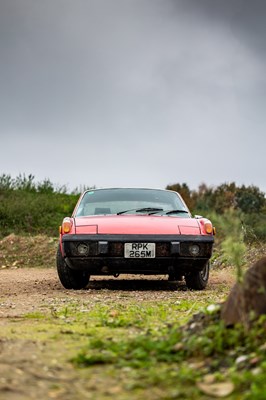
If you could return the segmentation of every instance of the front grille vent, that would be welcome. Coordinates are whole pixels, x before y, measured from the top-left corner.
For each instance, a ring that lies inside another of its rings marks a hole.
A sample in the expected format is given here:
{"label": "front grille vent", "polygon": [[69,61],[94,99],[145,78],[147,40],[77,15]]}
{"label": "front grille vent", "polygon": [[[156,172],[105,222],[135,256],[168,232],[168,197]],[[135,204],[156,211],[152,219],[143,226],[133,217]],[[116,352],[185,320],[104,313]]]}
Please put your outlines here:
{"label": "front grille vent", "polygon": [[[77,242],[65,242],[64,246],[67,257],[77,257],[79,256],[77,248],[80,243],[88,243],[88,250],[87,257],[99,256],[98,242],[88,241],[83,242],[79,241]],[[212,243],[195,242],[191,241],[192,242],[180,242],[180,257],[191,257],[189,250],[189,246],[194,244],[198,244],[200,248],[199,257],[211,257],[212,251]],[[102,256],[113,257],[124,257],[124,242],[108,242],[108,252]],[[157,242],[156,245],[156,257],[171,257],[171,242]]]}

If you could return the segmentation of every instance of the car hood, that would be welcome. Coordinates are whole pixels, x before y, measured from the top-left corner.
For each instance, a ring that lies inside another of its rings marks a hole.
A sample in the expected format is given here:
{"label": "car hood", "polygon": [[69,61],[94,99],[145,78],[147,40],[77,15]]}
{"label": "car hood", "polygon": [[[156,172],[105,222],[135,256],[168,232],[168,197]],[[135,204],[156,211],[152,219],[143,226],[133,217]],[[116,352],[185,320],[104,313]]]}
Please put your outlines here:
{"label": "car hood", "polygon": [[142,215],[138,216],[134,215],[109,215],[105,216],[99,216],[77,217],[74,219],[75,223],[75,228],[76,234],[180,234],[197,235],[201,234],[199,221],[193,218],[184,218],[169,216],[154,216]]}

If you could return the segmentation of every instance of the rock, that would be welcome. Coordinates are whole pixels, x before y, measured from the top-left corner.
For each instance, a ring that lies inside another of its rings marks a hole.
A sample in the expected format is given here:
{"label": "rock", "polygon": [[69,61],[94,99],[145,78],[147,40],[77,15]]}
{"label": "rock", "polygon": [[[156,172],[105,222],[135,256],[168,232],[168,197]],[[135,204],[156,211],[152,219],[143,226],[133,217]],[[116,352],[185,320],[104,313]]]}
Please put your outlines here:
{"label": "rock", "polygon": [[209,383],[201,382],[197,382],[197,387],[204,393],[213,397],[218,397],[220,398],[229,396],[234,390],[234,385],[232,382],[228,381],[228,382]]}
{"label": "rock", "polygon": [[246,363],[248,361],[249,357],[248,355],[242,355],[238,357],[237,358],[235,361],[236,365],[238,365]]}
{"label": "rock", "polygon": [[232,289],[226,301],[222,306],[221,311],[221,317],[227,326],[231,326],[240,323],[249,326],[253,318],[257,318],[261,315],[266,313],[266,257],[263,257],[254,264],[247,270],[242,283],[236,283]]}

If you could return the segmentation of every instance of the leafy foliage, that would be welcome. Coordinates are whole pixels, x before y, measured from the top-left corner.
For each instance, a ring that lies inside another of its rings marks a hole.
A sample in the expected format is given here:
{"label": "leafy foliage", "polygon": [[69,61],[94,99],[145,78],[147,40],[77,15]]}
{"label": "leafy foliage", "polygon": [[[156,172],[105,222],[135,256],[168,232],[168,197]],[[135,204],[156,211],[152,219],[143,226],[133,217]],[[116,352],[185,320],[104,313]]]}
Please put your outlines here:
{"label": "leafy foliage", "polygon": [[266,200],[265,195],[257,186],[249,186],[247,187],[243,185],[239,187],[233,182],[231,183],[225,183],[217,187],[209,187],[205,184],[201,184],[197,191],[191,191],[186,184],[176,184],[168,185],[167,189],[178,191],[182,195],[192,211],[196,214],[200,214],[209,217],[212,221],[216,219],[220,229],[218,229],[219,235],[222,239],[228,236],[223,223],[221,216],[228,220],[228,215],[239,219],[242,225],[245,241],[253,242],[260,239],[266,240]]}
{"label": "leafy foliage", "polygon": [[231,207],[226,214],[220,215],[216,213],[211,215],[211,219],[216,226],[219,227],[219,231],[223,233],[220,238],[221,248],[225,259],[229,261],[231,265],[234,265],[236,269],[237,281],[242,281],[242,268],[245,263],[244,257],[247,249],[247,246],[244,240],[245,234],[245,230],[241,218],[241,214],[233,209]]}
{"label": "leafy foliage", "polygon": [[11,233],[29,233],[34,234],[41,233],[45,233],[52,236],[57,236],[58,228],[64,216],[71,215],[78,198],[78,194],[67,194],[65,186],[56,188],[48,179],[42,182],[34,183],[34,178],[31,174],[27,177],[19,175],[15,180],[8,175],[3,174],[0,178],[0,228],[1,236],[5,236]]}
{"label": "leafy foliage", "polygon": [[[220,318],[220,310],[218,306],[214,307],[209,306],[195,316],[184,326],[173,324],[169,325],[167,330],[147,330],[138,335],[131,337],[118,338],[114,335],[106,340],[98,338],[91,338],[88,345],[79,351],[72,361],[77,367],[88,368],[99,365],[113,365],[116,370],[129,370],[141,379],[143,385],[147,378],[142,371],[161,371],[156,377],[156,385],[170,387],[175,383],[171,381],[171,376],[176,378],[175,384],[178,388],[181,381],[187,390],[175,398],[202,398],[200,392],[196,387],[206,393],[212,391],[212,384],[216,382],[226,388],[230,382],[230,393],[236,400],[240,396],[244,399],[264,398],[266,387],[263,377],[266,371],[265,346],[265,316],[256,321],[248,332],[240,325],[230,329],[226,328]],[[190,391],[193,386],[193,393]]]}

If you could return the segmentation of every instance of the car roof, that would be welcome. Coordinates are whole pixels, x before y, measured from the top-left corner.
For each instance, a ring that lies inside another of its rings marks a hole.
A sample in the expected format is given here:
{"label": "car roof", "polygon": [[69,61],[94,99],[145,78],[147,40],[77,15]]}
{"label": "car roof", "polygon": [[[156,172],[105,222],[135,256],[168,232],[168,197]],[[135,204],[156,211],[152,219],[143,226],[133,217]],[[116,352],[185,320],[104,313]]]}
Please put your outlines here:
{"label": "car roof", "polygon": [[126,189],[135,190],[133,189],[140,190],[155,190],[164,191],[175,192],[176,194],[176,191],[161,188],[147,187],[106,187],[102,188],[93,188],[85,190],[85,192],[91,191],[108,190],[114,190],[119,189],[128,190]]}

